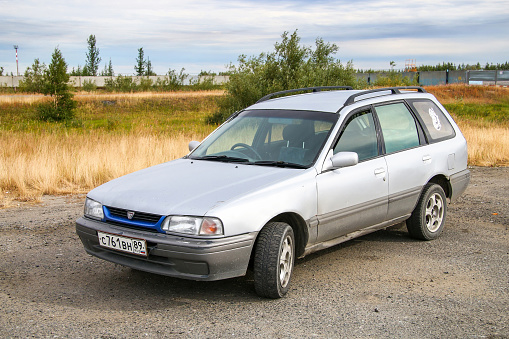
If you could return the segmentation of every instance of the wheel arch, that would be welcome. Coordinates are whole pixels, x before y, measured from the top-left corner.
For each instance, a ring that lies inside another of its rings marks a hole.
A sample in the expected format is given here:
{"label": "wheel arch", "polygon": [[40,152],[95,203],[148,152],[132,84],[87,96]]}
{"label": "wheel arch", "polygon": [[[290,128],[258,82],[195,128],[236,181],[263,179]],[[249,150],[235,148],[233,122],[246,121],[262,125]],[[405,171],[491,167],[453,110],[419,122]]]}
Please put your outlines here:
{"label": "wheel arch", "polygon": [[445,175],[441,174],[437,175],[436,175],[429,180],[428,183],[433,183],[438,185],[441,186],[445,193],[446,197],[450,199],[452,195],[452,188],[450,182],[450,181]]}
{"label": "wheel arch", "polygon": [[295,241],[295,257],[297,258],[301,256],[304,252],[307,243],[309,238],[309,233],[308,229],[307,224],[303,218],[296,213],[288,212],[277,215],[268,222],[282,222],[286,223],[292,227],[294,233]]}

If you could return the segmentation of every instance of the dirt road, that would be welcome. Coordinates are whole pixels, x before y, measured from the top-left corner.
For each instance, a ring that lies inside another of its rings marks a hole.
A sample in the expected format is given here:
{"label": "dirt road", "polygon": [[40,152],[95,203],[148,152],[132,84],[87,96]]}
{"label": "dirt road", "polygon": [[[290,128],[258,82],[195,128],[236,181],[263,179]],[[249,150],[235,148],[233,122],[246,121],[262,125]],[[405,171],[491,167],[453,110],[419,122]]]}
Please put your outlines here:
{"label": "dirt road", "polygon": [[472,181],[464,196],[450,207],[445,231],[439,240],[424,242],[411,240],[402,225],[368,235],[297,261],[291,291],[284,299],[267,301],[256,296],[251,275],[219,282],[192,282],[135,271],[86,255],[75,232],[74,221],[81,215],[83,197],[46,197],[40,205],[26,205],[0,210],[0,337],[68,337],[79,338],[176,337],[252,337],[261,335],[267,337],[319,337],[480,338],[509,338],[509,168],[472,168]]}

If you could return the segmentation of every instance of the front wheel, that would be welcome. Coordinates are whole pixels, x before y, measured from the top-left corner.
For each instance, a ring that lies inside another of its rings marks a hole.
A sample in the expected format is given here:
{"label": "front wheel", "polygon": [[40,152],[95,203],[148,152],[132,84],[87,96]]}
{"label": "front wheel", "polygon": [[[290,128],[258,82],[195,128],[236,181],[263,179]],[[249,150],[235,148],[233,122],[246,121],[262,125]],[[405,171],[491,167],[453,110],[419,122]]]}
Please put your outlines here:
{"label": "front wheel", "polygon": [[295,245],[293,229],[288,224],[281,222],[269,222],[260,232],[254,255],[254,279],[255,289],[258,295],[274,299],[283,297],[288,292],[294,265]]}
{"label": "front wheel", "polygon": [[432,240],[438,238],[442,231],[445,223],[446,213],[446,198],[444,190],[440,185],[430,183],[425,186],[418,203],[411,216],[407,221],[407,228],[411,237],[423,240]]}

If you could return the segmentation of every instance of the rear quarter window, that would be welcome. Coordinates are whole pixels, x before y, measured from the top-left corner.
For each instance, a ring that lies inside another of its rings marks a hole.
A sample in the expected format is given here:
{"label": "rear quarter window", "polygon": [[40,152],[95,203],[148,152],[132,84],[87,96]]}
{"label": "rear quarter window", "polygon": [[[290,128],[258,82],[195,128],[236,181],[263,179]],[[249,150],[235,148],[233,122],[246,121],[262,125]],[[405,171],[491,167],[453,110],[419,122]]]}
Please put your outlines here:
{"label": "rear quarter window", "polygon": [[435,103],[430,100],[408,100],[408,102],[417,114],[423,125],[425,132],[428,137],[430,143],[436,142],[455,137],[455,131],[447,118],[439,107]]}

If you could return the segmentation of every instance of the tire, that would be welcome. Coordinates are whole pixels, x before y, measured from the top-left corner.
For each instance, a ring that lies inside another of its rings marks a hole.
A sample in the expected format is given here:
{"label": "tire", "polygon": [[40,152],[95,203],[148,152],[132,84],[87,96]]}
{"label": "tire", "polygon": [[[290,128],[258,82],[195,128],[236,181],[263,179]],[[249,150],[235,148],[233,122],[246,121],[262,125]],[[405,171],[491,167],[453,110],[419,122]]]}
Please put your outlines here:
{"label": "tire", "polygon": [[428,183],[424,188],[418,203],[411,216],[406,222],[408,231],[411,237],[422,240],[432,240],[438,238],[443,230],[446,218],[447,205],[445,192],[440,185],[432,183]]}
{"label": "tire", "polygon": [[288,224],[281,222],[269,222],[260,232],[254,254],[254,278],[255,290],[259,296],[270,298],[281,298],[288,292],[294,265],[295,249],[295,240],[293,230]]}

